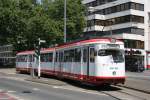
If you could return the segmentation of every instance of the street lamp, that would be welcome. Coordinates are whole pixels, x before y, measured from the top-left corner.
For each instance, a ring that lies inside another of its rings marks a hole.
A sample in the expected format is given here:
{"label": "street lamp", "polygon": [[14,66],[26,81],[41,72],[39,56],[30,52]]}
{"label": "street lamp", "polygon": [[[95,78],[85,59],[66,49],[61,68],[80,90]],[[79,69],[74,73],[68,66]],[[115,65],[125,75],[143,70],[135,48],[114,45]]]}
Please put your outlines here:
{"label": "street lamp", "polygon": [[66,0],[64,0],[64,44],[66,41]]}

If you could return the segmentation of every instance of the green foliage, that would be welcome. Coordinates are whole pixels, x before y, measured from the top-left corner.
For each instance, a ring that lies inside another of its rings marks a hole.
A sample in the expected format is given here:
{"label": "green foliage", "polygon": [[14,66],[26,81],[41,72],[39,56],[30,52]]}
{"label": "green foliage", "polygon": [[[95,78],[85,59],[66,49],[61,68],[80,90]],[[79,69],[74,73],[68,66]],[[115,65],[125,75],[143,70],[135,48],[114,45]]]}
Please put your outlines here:
{"label": "green foliage", "polygon": [[[14,45],[16,51],[27,50],[34,49],[34,44],[36,44],[39,37],[44,40],[46,40],[46,43],[42,46],[47,47],[53,44],[58,44],[63,42],[63,37],[64,17],[64,0],[43,0],[42,4],[38,4],[35,0],[0,0],[0,45],[5,44],[9,44],[9,43]],[[81,0],[67,0],[67,40],[70,41],[79,37],[81,33],[82,34],[85,23],[84,18],[84,7],[81,3]]]}

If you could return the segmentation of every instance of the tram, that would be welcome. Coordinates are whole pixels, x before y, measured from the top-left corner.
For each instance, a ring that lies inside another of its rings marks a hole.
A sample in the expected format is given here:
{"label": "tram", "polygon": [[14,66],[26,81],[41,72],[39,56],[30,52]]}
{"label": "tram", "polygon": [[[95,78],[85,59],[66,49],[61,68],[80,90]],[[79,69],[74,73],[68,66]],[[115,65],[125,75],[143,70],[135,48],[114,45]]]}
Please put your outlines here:
{"label": "tram", "polygon": [[[65,78],[88,83],[97,85],[108,84],[116,84],[120,83],[124,84],[125,80],[125,70],[124,49],[124,45],[122,41],[118,40],[116,40],[112,42],[112,39],[106,38],[100,38],[96,39],[91,39],[79,41],[61,45],[51,48],[42,49],[40,52],[41,54],[41,63],[40,61],[41,69],[41,73],[44,74]],[[34,69],[37,73],[38,67],[34,62],[34,51],[24,51],[18,53],[16,59],[16,71],[19,72],[30,72],[31,69]]]}

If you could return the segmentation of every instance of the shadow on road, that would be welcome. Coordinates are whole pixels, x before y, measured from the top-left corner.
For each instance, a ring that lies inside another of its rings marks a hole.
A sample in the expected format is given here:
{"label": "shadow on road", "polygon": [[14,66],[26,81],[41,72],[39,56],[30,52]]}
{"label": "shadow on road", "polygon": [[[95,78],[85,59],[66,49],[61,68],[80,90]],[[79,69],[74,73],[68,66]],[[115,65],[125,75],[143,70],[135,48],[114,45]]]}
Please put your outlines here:
{"label": "shadow on road", "polygon": [[65,79],[62,81],[64,81],[73,86],[74,86],[85,89],[89,90],[102,91],[117,91],[122,89],[115,87],[111,85],[100,85],[98,86],[86,83],[84,83],[77,81]]}
{"label": "shadow on road", "polygon": [[[103,91],[117,91],[122,89],[118,88],[117,88],[112,85],[102,85],[96,86],[91,84],[85,83],[78,81],[68,79],[60,78],[59,78],[55,76],[43,75],[42,73],[41,79],[35,79],[35,81],[33,80],[31,81],[38,82],[37,80],[41,80],[40,83],[47,84],[48,84],[49,81],[49,85],[57,85],[58,84],[59,86],[63,85],[61,86],[65,85],[69,84],[69,85],[84,89],[88,90]],[[56,83],[56,82],[60,82],[60,83]],[[43,82],[46,81],[48,82]],[[24,72],[23,74],[25,74]],[[55,83],[57,84],[54,84]]]}

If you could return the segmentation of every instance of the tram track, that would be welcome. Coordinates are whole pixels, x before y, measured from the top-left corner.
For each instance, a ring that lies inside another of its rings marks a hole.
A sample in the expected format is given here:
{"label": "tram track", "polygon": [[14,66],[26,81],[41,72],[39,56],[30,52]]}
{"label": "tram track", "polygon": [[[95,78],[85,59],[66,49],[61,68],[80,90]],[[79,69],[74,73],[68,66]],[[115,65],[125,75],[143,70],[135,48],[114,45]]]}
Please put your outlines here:
{"label": "tram track", "polygon": [[150,92],[145,90],[135,88],[123,85],[118,85],[116,86],[127,88],[133,90],[142,92],[150,95]]}
{"label": "tram track", "polygon": [[143,92],[132,89],[127,88],[118,86],[113,86],[111,87],[115,88],[119,90],[107,91],[99,91],[101,92],[118,100],[149,100],[150,96],[150,94],[148,93]]}

